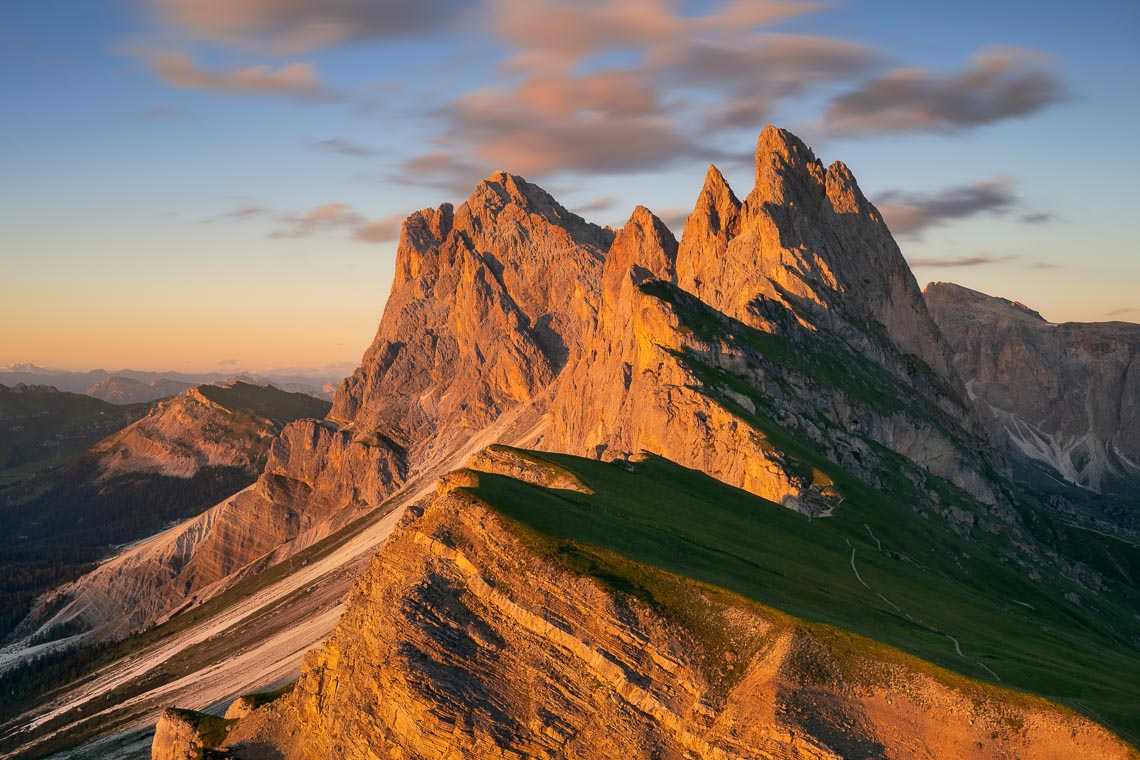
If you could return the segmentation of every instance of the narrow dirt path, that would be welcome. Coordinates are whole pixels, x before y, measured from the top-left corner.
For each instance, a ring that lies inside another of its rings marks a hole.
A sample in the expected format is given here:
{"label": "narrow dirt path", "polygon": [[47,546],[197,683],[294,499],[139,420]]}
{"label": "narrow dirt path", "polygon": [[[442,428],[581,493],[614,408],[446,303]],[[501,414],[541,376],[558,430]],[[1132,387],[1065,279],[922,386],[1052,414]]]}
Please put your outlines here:
{"label": "narrow dirt path", "polygon": [[[979,666],[992,676],[998,682],[1002,681],[999,675],[983,662],[965,655],[957,638],[944,631],[915,619],[911,614],[904,611],[897,605],[882,594],[878,592],[867,583],[860,574],[856,564],[856,548],[852,547],[850,558],[850,564],[854,574],[859,583],[877,596],[885,603],[895,610],[901,613],[908,619],[932,632],[946,637],[952,642],[957,655]],[[883,550],[881,544],[871,531],[870,527],[865,525],[868,531],[879,545],[880,552]]]}

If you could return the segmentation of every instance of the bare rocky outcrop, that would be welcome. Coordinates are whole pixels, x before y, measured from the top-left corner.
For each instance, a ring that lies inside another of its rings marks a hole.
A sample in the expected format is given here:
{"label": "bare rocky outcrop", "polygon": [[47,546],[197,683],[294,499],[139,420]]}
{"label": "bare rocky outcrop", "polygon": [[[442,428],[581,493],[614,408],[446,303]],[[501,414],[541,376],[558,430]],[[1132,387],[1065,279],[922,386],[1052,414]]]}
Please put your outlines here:
{"label": "bare rocky outcrop", "polygon": [[[236,467],[257,475],[264,466],[272,439],[292,417],[288,415],[267,416],[261,407],[283,402],[297,406],[298,395],[285,393],[274,388],[237,382],[218,388],[209,386],[195,387],[159,404],[147,416],[92,448],[91,455],[97,460],[101,479],[129,473],[148,473],[188,478],[207,467]],[[305,396],[299,407],[300,413],[318,414],[328,406]],[[255,406],[243,401],[252,397],[262,403]]]}
{"label": "bare rocky outcrop", "polygon": [[[771,443],[766,422],[803,434],[828,457],[873,483],[885,466],[875,447],[882,446],[1002,508],[961,384],[949,366],[949,353],[888,230],[842,163],[825,170],[799,138],[769,126],[758,139],[756,187],[741,204],[716,169],[711,167],[681,242],[647,209],[638,207],[619,234],[587,223],[524,179],[499,171],[481,182],[462,206],[423,210],[408,217],[401,232],[394,281],[375,339],[356,371],[340,386],[327,419],[294,421],[277,436],[259,481],[193,522],[113,560],[68,589],[77,603],[67,611],[106,609],[98,618],[128,620],[115,633],[146,627],[229,586],[240,572],[268,566],[310,545],[383,501],[410,478],[455,469],[458,455],[473,441],[521,444],[609,459],[634,457],[648,450],[795,509],[824,515],[843,499],[828,479]],[[530,430],[501,425],[513,415],[546,421]]]}
{"label": "bare rocky outcrop", "polygon": [[327,420],[305,419],[290,423],[274,438],[258,482],[197,518],[111,560],[62,591],[71,601],[48,624],[79,618],[106,637],[116,637],[153,625],[230,587],[242,574],[269,566],[300,551],[380,504],[410,478],[438,467],[507,412],[536,402],[581,342],[582,322],[596,312],[602,263],[613,234],[570,213],[539,188],[502,171],[484,180],[457,211],[448,205],[415,213],[404,224],[398,249],[395,280],[374,343],[365,354],[359,369],[340,386]]}
{"label": "bare rocky outcrop", "polygon": [[[152,760],[199,760],[204,757],[204,752],[219,745],[225,741],[227,730],[234,722],[194,711],[170,708],[164,711],[157,724],[151,750]],[[217,752],[212,757],[225,757],[229,753]]]}
{"label": "bare rocky outcrop", "polygon": [[1140,491],[1140,325],[1122,322],[1052,324],[1024,304],[986,295],[951,283],[931,283],[923,292],[932,316],[954,350],[954,363],[974,403],[990,415],[997,437],[1007,439],[1025,456],[1047,465],[1071,483],[1099,492],[1121,488]]}
{"label": "bare rocky outcrop", "polygon": [[609,459],[651,451],[772,500],[803,511],[826,511],[828,485],[769,442],[755,414],[809,436],[830,458],[873,482],[880,463],[867,441],[887,447],[987,502],[1000,503],[972,410],[964,403],[965,393],[950,364],[950,351],[928,314],[917,285],[888,229],[842,163],[825,169],[798,137],[769,126],[758,139],[756,186],[742,204],[716,168],[711,166],[679,245],[652,213],[640,207],[617,237],[606,261],[599,314],[591,325],[586,351],[562,375],[551,411],[551,426],[543,447]]}
{"label": "bare rocky outcrop", "polygon": [[328,642],[307,657],[294,693],[243,718],[226,739],[235,757],[275,756],[292,759],[398,757],[579,757],[834,758],[855,756],[1054,757],[1075,756],[1128,757],[1128,748],[1104,729],[1062,708],[993,687],[973,685],[880,647],[834,649],[810,627],[730,594],[658,571],[644,570],[674,607],[656,609],[541,556],[470,493],[460,489],[442,492],[422,514],[406,519],[352,590],[345,615]]}

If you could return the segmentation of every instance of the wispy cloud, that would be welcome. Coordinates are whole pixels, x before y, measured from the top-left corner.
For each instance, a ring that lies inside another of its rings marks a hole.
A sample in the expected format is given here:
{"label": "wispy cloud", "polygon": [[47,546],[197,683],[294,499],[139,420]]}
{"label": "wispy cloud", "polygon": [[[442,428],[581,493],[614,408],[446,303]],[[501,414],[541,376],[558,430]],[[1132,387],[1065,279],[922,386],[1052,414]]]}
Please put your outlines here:
{"label": "wispy cloud", "polygon": [[308,146],[313,149],[322,152],[353,157],[371,157],[379,155],[380,151],[345,138],[330,138],[311,142]]}
{"label": "wispy cloud", "polygon": [[216,221],[237,220],[243,220],[270,214],[270,210],[262,206],[251,204],[247,204],[202,220],[201,223],[208,224]]}
{"label": "wispy cloud", "polygon": [[393,241],[398,239],[403,217],[399,215],[394,215],[377,220],[370,220],[341,203],[331,203],[314,208],[307,212],[281,215],[278,219],[283,226],[269,234],[273,238],[300,238],[329,232],[344,231],[353,239],[363,242],[375,243]]}
{"label": "wispy cloud", "polygon": [[616,198],[607,196],[596,198],[587,202],[577,205],[574,210],[581,215],[585,216],[591,214],[602,213],[613,209],[617,206],[618,202]]}
{"label": "wispy cloud", "polygon": [[912,268],[936,268],[973,267],[1007,262],[1017,258],[1012,255],[1004,255],[1000,256],[987,253],[980,253],[972,256],[936,258],[912,258],[907,260]]}
{"label": "wispy cloud", "polygon": [[139,114],[139,118],[146,120],[171,119],[187,119],[191,118],[191,114],[186,110],[163,104],[159,104],[148,107]]}
{"label": "wispy cloud", "polygon": [[1000,215],[1006,214],[1015,209],[1018,202],[1013,180],[1007,177],[997,177],[986,181],[949,188],[933,194],[917,194],[894,190],[883,193],[876,198],[876,204],[893,233],[900,236],[918,237],[929,228],[987,213]]}
{"label": "wispy cloud", "polygon": [[1006,119],[1031,115],[1067,97],[1065,84],[1055,72],[1050,58],[1035,51],[1009,47],[990,47],[975,54],[962,72],[951,74],[941,74],[918,68],[901,68],[865,82],[830,102],[824,117],[824,128],[831,134],[842,136],[890,134],[909,132],[960,132]]}
{"label": "wispy cloud", "polygon": [[1113,317],[1121,316],[1126,314],[1135,313],[1140,313],[1140,307],[1125,307],[1116,309],[1106,312],[1106,316]]}
{"label": "wispy cloud", "polygon": [[369,39],[398,39],[414,34],[428,34],[455,23],[462,25],[481,3],[468,0],[299,0],[147,0],[148,5],[164,23],[193,38],[219,43],[271,50],[279,53],[290,54],[342,42]]}
{"label": "wispy cloud", "polygon": [[313,67],[307,63],[294,63],[275,68],[265,65],[241,67],[209,67],[200,65],[187,55],[179,52],[163,52],[146,55],[145,60],[152,70],[168,84],[180,88],[210,91],[230,95],[262,95],[287,97],[306,102],[327,102],[343,98],[340,92],[324,84]]}

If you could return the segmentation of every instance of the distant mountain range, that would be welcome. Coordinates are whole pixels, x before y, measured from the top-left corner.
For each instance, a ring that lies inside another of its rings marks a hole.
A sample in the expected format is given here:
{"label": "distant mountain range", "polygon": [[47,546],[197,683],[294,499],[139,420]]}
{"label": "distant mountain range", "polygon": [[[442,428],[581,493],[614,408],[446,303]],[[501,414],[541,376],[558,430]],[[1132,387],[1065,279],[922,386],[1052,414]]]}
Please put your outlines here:
{"label": "distant mountain range", "polygon": [[239,381],[260,385],[269,384],[286,391],[303,393],[329,401],[343,377],[321,374],[269,373],[253,375],[244,373],[195,373],[140,371],[126,369],[113,372],[97,369],[83,372],[46,368],[27,363],[0,366],[0,384],[11,386],[20,384],[52,386],[62,391],[81,393],[116,404],[144,403],[175,395],[193,386],[205,383],[224,383]]}

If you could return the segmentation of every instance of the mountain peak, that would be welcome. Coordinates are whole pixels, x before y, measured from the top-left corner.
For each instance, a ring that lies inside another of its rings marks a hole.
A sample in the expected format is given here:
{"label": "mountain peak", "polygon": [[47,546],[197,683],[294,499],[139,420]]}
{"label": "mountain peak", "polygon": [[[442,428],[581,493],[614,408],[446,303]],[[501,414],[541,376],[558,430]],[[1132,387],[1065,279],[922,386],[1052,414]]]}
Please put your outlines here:
{"label": "mountain peak", "polygon": [[530,212],[551,218],[562,218],[571,214],[549,194],[539,186],[529,182],[523,177],[500,170],[492,173],[477,185],[468,201],[471,206],[486,206],[496,211],[507,205],[516,205]]}
{"label": "mountain peak", "polygon": [[768,124],[758,138],[756,155],[755,186],[748,202],[754,209],[765,203],[782,204],[821,195],[825,173],[822,165],[808,146],[798,137],[783,129]]}
{"label": "mountain peak", "polygon": [[616,237],[608,255],[604,272],[604,287],[608,290],[615,289],[626,272],[634,268],[634,277],[637,282],[652,279],[675,280],[676,274],[675,268],[678,248],[677,240],[667,226],[646,207],[639,205]]}

